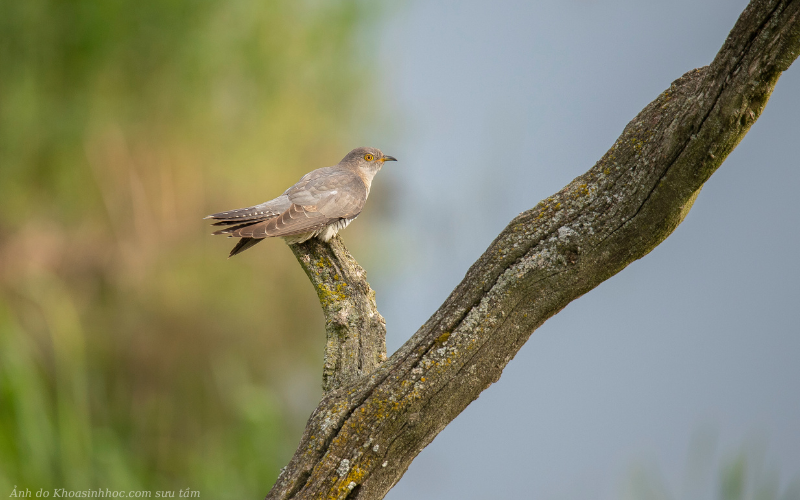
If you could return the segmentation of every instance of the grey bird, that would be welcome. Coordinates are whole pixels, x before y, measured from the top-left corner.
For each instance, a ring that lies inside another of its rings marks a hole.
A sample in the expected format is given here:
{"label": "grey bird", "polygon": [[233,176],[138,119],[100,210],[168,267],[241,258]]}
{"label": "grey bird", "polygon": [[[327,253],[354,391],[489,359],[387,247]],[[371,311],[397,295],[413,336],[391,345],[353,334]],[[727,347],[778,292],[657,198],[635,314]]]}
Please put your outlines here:
{"label": "grey bird", "polygon": [[386,161],[397,161],[395,157],[384,155],[379,149],[363,147],[350,151],[337,165],[317,169],[303,176],[298,182],[276,198],[258,205],[209,215],[204,219],[214,219],[214,226],[229,226],[212,234],[241,238],[231,251],[229,257],[248,249],[268,237],[282,237],[289,244],[300,243],[314,237],[326,242],[356,218],[362,210],[369,194],[373,178]]}

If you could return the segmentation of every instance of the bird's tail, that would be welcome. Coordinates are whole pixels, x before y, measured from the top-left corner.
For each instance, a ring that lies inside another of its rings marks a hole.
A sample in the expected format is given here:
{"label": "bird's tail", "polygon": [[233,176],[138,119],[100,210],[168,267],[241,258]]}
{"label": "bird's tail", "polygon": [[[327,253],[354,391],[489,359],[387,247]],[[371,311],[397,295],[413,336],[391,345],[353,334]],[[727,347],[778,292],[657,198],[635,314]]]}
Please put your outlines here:
{"label": "bird's tail", "polygon": [[255,245],[264,240],[255,238],[243,237],[239,241],[234,247],[229,254],[229,258]]}

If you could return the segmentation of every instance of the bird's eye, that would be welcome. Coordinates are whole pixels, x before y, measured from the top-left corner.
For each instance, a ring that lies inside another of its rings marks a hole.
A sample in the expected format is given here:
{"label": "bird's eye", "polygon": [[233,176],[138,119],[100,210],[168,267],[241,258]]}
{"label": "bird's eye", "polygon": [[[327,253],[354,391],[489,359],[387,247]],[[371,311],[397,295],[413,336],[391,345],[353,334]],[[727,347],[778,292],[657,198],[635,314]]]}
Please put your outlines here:
{"label": "bird's eye", "polygon": [[364,159],[367,161],[371,161],[370,162],[374,160],[374,156],[373,155],[368,153],[369,154],[364,155]]}

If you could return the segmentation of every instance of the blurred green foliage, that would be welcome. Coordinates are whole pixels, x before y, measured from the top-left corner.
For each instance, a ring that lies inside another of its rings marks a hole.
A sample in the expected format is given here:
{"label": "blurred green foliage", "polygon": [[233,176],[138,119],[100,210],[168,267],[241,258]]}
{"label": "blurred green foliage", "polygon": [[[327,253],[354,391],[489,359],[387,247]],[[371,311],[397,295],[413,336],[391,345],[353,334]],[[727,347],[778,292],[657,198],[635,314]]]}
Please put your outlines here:
{"label": "blurred green foliage", "polygon": [[655,466],[641,462],[636,465],[629,478],[622,498],[628,500],[698,500],[702,499],[731,500],[800,500],[800,478],[796,478],[783,485],[775,464],[768,462],[765,445],[752,441],[735,453],[731,453],[719,460],[715,458],[716,439],[712,433],[705,432],[696,434],[691,447],[691,452],[686,465],[686,472],[681,489],[677,490],[669,488],[669,483]]}
{"label": "blurred green foliage", "polygon": [[375,69],[369,65],[371,27],[380,15],[373,2],[307,0],[26,0],[0,2],[0,495],[18,488],[194,489],[205,498],[257,497],[266,493],[293,451],[307,416],[319,397],[323,327],[316,297],[288,249],[279,241],[266,243],[231,261],[224,260],[234,241],[210,236],[202,215],[257,203],[276,195],[310,168],[334,164],[354,145],[355,123],[372,116],[368,87]]}

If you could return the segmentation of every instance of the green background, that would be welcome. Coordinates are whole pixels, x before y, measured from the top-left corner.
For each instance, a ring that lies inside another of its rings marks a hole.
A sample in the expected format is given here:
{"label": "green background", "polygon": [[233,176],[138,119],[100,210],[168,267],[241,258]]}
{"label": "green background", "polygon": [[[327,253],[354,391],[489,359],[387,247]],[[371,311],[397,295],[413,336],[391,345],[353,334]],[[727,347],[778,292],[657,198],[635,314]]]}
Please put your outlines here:
{"label": "green background", "polygon": [[311,286],[280,240],[226,262],[233,241],[211,236],[205,214],[258,203],[280,193],[310,169],[336,163],[354,144],[356,117],[375,116],[369,90],[375,71],[368,63],[370,44],[361,43],[379,14],[375,6],[352,1],[233,0],[103,1],[28,0],[0,3],[0,497],[17,485],[21,489],[199,490],[204,498],[245,498],[265,495],[293,451],[305,422],[321,393],[322,317]]}

